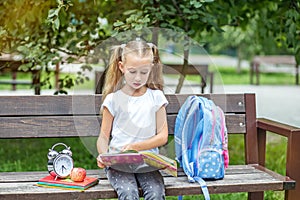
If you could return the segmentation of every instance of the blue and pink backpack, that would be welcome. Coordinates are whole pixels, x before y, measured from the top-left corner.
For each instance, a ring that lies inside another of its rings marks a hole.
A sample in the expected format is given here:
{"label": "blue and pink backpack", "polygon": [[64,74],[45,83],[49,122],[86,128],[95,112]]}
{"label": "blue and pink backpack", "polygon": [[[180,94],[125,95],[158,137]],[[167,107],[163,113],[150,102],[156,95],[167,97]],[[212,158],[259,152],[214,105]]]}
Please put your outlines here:
{"label": "blue and pink backpack", "polygon": [[225,174],[225,170],[228,166],[229,162],[228,146],[227,127],[226,129],[224,114],[221,108],[215,105],[214,102],[204,97],[198,96],[189,96],[181,107],[177,116],[175,124],[175,129],[174,133],[175,139],[175,144],[176,160],[177,160],[187,176],[189,182],[197,182],[200,184],[203,193],[206,200],[210,199],[205,180],[214,180],[223,179]]}

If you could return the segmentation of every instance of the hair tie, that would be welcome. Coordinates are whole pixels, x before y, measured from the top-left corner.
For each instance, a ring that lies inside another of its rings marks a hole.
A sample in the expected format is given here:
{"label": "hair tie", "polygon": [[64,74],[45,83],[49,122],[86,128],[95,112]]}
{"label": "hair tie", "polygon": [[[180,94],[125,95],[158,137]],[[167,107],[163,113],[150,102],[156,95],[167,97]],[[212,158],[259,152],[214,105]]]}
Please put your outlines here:
{"label": "hair tie", "polygon": [[153,43],[147,43],[148,46],[152,49],[154,45]]}
{"label": "hair tie", "polygon": [[125,43],[124,43],[119,46],[123,49],[124,49],[126,45]]}

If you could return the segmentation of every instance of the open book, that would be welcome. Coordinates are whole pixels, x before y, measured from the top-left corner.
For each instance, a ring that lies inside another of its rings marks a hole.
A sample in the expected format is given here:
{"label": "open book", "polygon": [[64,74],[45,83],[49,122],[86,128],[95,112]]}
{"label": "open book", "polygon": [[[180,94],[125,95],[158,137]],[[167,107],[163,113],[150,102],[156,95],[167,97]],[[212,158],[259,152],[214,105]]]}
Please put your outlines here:
{"label": "open book", "polygon": [[158,169],[163,171],[171,175],[176,177],[177,175],[177,165],[176,161],[160,154],[156,154],[151,152],[139,152],[132,150],[131,150],[119,153],[113,153],[101,154],[100,157],[102,161],[106,166],[110,166],[113,168],[120,170],[137,173],[142,172],[144,172]]}

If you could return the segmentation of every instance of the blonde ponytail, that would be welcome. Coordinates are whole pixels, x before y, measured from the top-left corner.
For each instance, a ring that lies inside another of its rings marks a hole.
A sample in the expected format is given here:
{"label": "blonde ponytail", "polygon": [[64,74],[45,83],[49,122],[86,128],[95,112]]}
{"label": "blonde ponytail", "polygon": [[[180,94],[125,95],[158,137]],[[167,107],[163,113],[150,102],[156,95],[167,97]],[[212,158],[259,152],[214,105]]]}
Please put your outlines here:
{"label": "blonde ponytail", "polygon": [[119,46],[114,46],[113,49],[112,55],[111,55],[107,72],[105,78],[104,90],[103,91],[102,101],[105,99],[108,94],[120,89],[116,87],[119,86],[123,76],[118,66],[119,61],[122,61],[122,51],[121,45],[117,45]]}

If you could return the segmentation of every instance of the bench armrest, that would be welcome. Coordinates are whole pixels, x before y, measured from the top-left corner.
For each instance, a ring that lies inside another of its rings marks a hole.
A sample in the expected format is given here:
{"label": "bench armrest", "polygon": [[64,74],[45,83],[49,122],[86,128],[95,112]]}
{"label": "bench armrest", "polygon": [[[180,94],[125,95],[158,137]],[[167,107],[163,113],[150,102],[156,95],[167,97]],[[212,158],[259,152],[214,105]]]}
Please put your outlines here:
{"label": "bench armrest", "polygon": [[[300,144],[300,128],[284,124],[276,121],[263,118],[257,118],[256,124],[258,135],[258,147],[259,165],[265,166],[266,141],[266,135],[267,131],[283,136],[287,138],[287,144],[286,171],[286,175],[296,181],[300,181]],[[298,187],[300,186],[298,183]]]}
{"label": "bench armrest", "polygon": [[258,118],[256,127],[257,125],[258,130],[261,129],[263,130],[272,132],[278,134],[282,136],[289,137],[292,132],[299,132],[300,134],[300,128],[299,128],[285,124],[272,120],[264,118]]}

